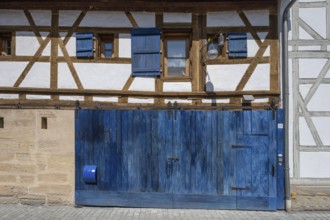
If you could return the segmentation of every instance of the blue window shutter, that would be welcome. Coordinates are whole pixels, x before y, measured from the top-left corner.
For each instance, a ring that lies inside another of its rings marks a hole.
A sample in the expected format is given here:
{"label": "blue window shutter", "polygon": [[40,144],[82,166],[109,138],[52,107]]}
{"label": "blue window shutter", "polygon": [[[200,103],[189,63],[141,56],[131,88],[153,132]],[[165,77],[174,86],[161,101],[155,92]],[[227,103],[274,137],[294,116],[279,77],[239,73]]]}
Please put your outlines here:
{"label": "blue window shutter", "polygon": [[161,71],[160,70],[160,28],[140,28],[136,29],[131,29],[131,42],[132,64],[132,76],[159,76]]}
{"label": "blue window shutter", "polygon": [[94,43],[93,39],[94,37],[93,33],[89,32],[85,32],[83,33],[76,33],[76,57],[79,58],[92,58],[94,54],[93,52],[94,50]]}
{"label": "blue window shutter", "polygon": [[229,58],[246,58],[247,56],[247,33],[236,32],[234,33],[228,33],[228,42]]}

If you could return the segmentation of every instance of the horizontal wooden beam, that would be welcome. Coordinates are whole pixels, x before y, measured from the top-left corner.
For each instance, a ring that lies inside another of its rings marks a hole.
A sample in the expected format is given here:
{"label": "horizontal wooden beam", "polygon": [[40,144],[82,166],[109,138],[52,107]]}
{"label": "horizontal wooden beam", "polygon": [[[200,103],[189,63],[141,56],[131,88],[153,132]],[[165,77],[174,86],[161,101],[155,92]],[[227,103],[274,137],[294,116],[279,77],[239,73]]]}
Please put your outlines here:
{"label": "horizontal wooden beam", "polygon": [[100,10],[123,11],[143,11],[166,12],[194,12],[198,13],[220,11],[237,10],[237,8],[244,10],[250,10],[271,8],[276,7],[276,0],[237,0],[215,1],[210,0],[206,1],[131,1],[108,0],[90,1],[41,1],[33,0],[35,1],[11,0],[2,0],[0,3],[0,9],[42,9],[65,10],[79,10],[83,9],[88,10]]}
{"label": "horizontal wooden beam", "polygon": [[[96,27],[77,27],[76,32],[86,32],[90,31],[98,33],[130,33],[131,29],[132,28],[116,28]],[[34,26],[36,27],[30,26],[21,26],[23,25],[17,26],[9,26],[1,25],[0,28],[1,31],[5,31],[9,32],[16,31],[29,31],[34,32],[32,31],[36,30],[40,32],[50,32],[51,30],[51,26]],[[58,28],[59,32],[67,32],[72,30],[72,27],[66,26],[59,26]]]}
{"label": "horizontal wooden beam", "polygon": [[[236,59],[220,58],[213,60],[207,60],[205,63],[208,65],[214,65],[231,64],[250,64],[254,59],[254,57],[248,57],[250,58],[240,59]],[[258,63],[260,64],[269,63],[270,63],[270,57],[263,57],[261,58],[260,59]]]}
{"label": "horizontal wooden beam", "polygon": [[86,89],[82,90],[72,89],[58,89],[38,88],[34,88],[20,87],[16,88],[12,87],[0,87],[0,94],[22,94],[45,95],[67,95],[82,96],[86,95],[91,96],[109,96],[132,97],[155,98],[183,98],[187,99],[196,98],[216,98],[237,97],[241,97],[244,95],[252,95],[256,97],[278,97],[281,93],[264,90],[260,91],[225,91],[209,93],[203,92],[157,92],[135,91],[109,90],[100,90]]}
{"label": "horizontal wooden beam", "polygon": [[[131,58],[99,58],[99,57],[91,59],[81,59],[74,57],[70,57],[71,61],[74,63],[106,63],[125,64],[130,64],[131,62]],[[15,62],[29,62],[33,56],[0,56],[0,61]],[[40,57],[39,57],[37,62],[50,62],[50,56],[42,56]],[[64,57],[60,56],[62,57],[57,57],[57,61],[60,63],[65,63],[67,62]]]}
{"label": "horizontal wooden beam", "polygon": [[236,27],[208,27],[207,29],[207,33],[210,34],[216,34],[219,32],[225,32],[223,33],[230,32],[249,32],[252,30],[256,32],[268,32],[270,28],[269,26],[255,26],[251,27],[243,26],[238,26]]}

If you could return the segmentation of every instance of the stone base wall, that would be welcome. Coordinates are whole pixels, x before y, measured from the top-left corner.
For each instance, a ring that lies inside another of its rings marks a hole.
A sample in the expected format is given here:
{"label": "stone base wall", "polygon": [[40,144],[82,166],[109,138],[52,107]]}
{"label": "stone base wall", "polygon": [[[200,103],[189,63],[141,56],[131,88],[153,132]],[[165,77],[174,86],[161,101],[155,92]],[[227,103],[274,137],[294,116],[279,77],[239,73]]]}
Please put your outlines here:
{"label": "stone base wall", "polygon": [[[64,110],[0,110],[0,117],[2,117],[4,122],[4,127],[0,129],[0,203],[10,203],[33,204],[41,205],[44,204],[74,204],[74,111]],[[42,129],[42,118],[46,118],[47,122],[47,129]]]}
{"label": "stone base wall", "polygon": [[321,210],[330,210],[330,186],[291,186],[291,190],[292,208],[294,210],[314,210],[312,211]]}

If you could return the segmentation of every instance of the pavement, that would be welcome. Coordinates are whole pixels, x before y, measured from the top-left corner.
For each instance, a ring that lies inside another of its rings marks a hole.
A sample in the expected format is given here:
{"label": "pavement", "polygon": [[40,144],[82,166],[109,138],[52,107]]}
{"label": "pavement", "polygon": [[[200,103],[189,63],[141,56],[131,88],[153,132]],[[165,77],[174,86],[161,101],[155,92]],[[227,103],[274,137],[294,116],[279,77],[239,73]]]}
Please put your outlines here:
{"label": "pavement", "polygon": [[41,206],[15,205],[4,204],[0,206],[0,220],[14,220],[19,219],[30,220],[44,220],[53,219],[66,220],[85,220],[101,219],[118,220],[129,220],[133,219],[142,220],[199,220],[248,220],[280,220],[284,219],[291,220],[309,220],[314,219],[321,220],[330,220],[330,211],[300,211],[287,213],[283,211],[272,212],[252,211],[222,210],[205,210],[173,209],[122,208],[118,208],[84,207],[76,208],[72,206]]}

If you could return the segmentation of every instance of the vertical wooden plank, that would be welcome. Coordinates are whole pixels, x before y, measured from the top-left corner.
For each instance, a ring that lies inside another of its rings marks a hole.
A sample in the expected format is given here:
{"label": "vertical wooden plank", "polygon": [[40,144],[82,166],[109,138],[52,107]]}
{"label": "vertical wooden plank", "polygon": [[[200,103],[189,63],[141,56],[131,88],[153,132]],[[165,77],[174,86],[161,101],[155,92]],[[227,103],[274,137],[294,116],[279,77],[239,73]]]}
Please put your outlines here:
{"label": "vertical wooden plank", "polygon": [[[55,90],[58,86],[58,64],[57,60],[58,54],[58,42],[59,34],[58,30],[59,20],[59,11],[57,10],[52,10],[51,25],[51,48],[50,67],[50,88]],[[52,96],[52,100],[58,100],[60,96]]]}
{"label": "vertical wooden plank", "polygon": [[279,78],[279,72],[278,67],[279,69],[279,63],[278,59],[279,55],[278,42],[278,22],[277,7],[275,7],[269,10],[269,20],[270,36],[271,36],[270,43],[270,91],[274,92],[278,92],[280,91]]}
{"label": "vertical wooden plank", "polygon": [[192,17],[192,46],[191,51],[192,49],[192,55],[191,59],[192,67],[191,71],[192,77],[192,89],[195,93],[195,91],[199,91],[200,87],[200,43],[201,45],[200,39],[201,35],[201,31],[199,27],[200,26],[200,22],[199,15],[197,14],[193,14]]}
{"label": "vertical wooden plank", "polygon": [[277,122],[275,126],[277,127],[277,154],[279,155],[281,154],[283,160],[281,164],[277,162],[277,193],[277,209],[285,209],[284,202],[284,152],[284,113],[283,109],[279,109],[276,113]]}
{"label": "vertical wooden plank", "polygon": [[121,125],[121,133],[122,153],[122,159],[121,176],[122,185],[121,186],[121,191],[126,192],[129,190],[128,184],[129,180],[128,172],[129,168],[129,159],[129,145],[131,140],[128,138],[131,138],[131,128],[129,125],[128,121],[130,120],[128,111],[121,111],[121,120],[122,118]]}
{"label": "vertical wooden plank", "polygon": [[[159,93],[163,91],[163,77],[164,71],[163,71],[160,76],[155,78],[155,91]],[[161,32],[162,31],[163,25],[163,13],[156,13],[156,27],[160,28]],[[161,70],[163,70],[164,64],[164,49],[163,34],[161,34],[160,44],[162,53],[161,56]],[[164,105],[164,99],[158,98],[155,99],[155,104],[158,105]]]}
{"label": "vertical wooden plank", "polygon": [[226,159],[225,154],[225,148],[227,149],[229,148],[228,143],[225,143],[225,131],[226,133],[224,126],[225,126],[224,115],[224,111],[220,111],[216,113],[217,117],[216,134],[216,141],[215,146],[217,150],[215,151],[219,154],[218,158],[214,158],[216,159],[217,175],[216,183],[217,193],[219,195],[224,195],[224,188],[225,178],[226,170],[227,169],[228,171],[228,166],[224,166],[227,165],[227,164],[225,160]]}
{"label": "vertical wooden plank", "polygon": [[252,132],[249,134],[260,134],[269,135],[270,130],[271,120],[269,117],[272,117],[268,114],[270,114],[270,111],[253,111],[251,112],[252,130],[251,128]]}

